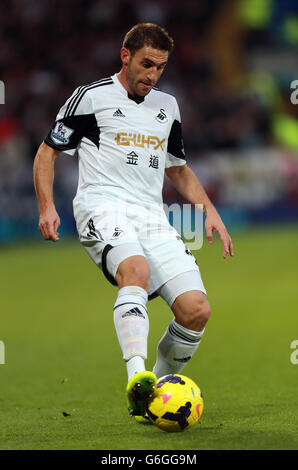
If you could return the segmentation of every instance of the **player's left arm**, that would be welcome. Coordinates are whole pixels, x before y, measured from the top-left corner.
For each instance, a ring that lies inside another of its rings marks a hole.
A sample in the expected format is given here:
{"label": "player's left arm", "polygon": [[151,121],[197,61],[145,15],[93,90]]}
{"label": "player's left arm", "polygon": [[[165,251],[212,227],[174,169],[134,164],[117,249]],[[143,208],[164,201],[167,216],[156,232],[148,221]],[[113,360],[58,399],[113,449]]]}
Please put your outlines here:
{"label": "player's left arm", "polygon": [[205,224],[206,235],[209,242],[213,244],[213,231],[216,231],[220,237],[223,244],[223,258],[226,258],[227,254],[234,255],[233,245],[232,240],[221,218],[198,179],[189,167],[185,164],[180,166],[172,166],[165,169],[167,175],[179,193],[192,204],[202,204],[204,208],[204,213],[206,217]]}

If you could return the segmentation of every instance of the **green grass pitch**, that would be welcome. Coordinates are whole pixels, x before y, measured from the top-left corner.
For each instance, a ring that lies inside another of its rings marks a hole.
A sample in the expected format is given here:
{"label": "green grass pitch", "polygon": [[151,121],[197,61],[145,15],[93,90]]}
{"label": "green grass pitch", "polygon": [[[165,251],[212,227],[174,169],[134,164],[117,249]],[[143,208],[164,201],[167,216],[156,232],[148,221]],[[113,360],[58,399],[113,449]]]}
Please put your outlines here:
{"label": "green grass pitch", "polygon": [[[298,366],[291,363],[291,342],[298,339],[297,304],[297,264],[298,246],[297,227],[287,228],[254,230],[234,235],[235,258],[223,260],[221,256],[222,248],[218,238],[212,247],[205,241],[203,248],[196,254],[212,308],[212,313],[201,344],[196,355],[182,372],[197,382],[204,394],[205,409],[199,424],[184,433],[168,434],[152,426],[137,424],[127,413],[125,396],[126,372],[114,329],[112,312],[117,290],[107,282],[76,240],[62,240],[58,243],[42,242],[34,244],[5,246],[0,249],[0,272],[1,308],[0,339],[5,345],[5,365],[0,365],[0,449],[81,449],[116,450],[285,449],[297,449]],[[148,303],[150,319],[148,370],[154,365],[156,345],[172,317],[170,310],[161,298]]]}

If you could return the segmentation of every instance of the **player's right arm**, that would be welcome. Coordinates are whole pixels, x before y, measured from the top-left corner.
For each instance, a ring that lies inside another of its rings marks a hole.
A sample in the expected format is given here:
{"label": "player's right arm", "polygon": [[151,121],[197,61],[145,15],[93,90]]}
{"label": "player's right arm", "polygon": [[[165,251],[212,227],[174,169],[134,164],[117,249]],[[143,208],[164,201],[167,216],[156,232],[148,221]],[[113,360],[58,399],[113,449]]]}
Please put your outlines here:
{"label": "player's right arm", "polygon": [[59,240],[58,229],[60,225],[60,219],[55,207],[53,195],[54,171],[54,165],[56,157],[62,152],[71,151],[74,153],[81,140],[84,136],[89,139],[95,141],[98,146],[99,132],[93,109],[92,101],[88,93],[88,87],[77,87],[72,95],[60,109],[51,130],[39,148],[34,161],[34,183],[40,212],[39,225],[39,229],[44,239],[51,240],[55,242]]}
{"label": "player's right arm", "polygon": [[40,146],[35,157],[33,170],[34,176],[34,184],[40,213],[39,222],[39,229],[42,235],[45,240],[51,240],[56,243],[59,239],[58,229],[60,225],[60,219],[55,207],[53,195],[54,171],[54,166],[55,160],[61,151],[53,148],[43,142]]}

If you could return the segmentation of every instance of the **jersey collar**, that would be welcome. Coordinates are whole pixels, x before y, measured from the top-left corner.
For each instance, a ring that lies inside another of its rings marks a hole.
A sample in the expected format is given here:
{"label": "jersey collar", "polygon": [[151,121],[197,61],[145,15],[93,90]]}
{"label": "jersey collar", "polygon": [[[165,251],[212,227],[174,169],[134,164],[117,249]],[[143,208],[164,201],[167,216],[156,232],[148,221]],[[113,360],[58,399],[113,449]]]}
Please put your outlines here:
{"label": "jersey collar", "polygon": [[111,77],[112,78],[117,87],[123,95],[127,96],[128,98],[132,100],[138,104],[144,102],[145,97],[131,95],[123,86],[119,80],[116,73]]}
{"label": "jersey collar", "polygon": [[138,104],[142,103],[144,101],[145,97],[131,95],[128,91],[127,94],[128,98],[134,101]]}

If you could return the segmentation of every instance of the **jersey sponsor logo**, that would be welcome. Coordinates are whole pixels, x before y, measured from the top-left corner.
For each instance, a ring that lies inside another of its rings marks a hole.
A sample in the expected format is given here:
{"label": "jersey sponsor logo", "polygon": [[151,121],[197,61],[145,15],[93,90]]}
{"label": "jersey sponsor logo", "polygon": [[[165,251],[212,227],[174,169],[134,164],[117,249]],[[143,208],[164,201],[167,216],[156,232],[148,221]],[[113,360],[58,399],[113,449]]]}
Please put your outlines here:
{"label": "jersey sponsor logo", "polygon": [[114,112],[113,117],[125,117],[125,116],[119,108]]}
{"label": "jersey sponsor logo", "polygon": [[131,145],[142,148],[146,147],[149,149],[152,145],[154,150],[160,148],[164,151],[163,145],[166,139],[160,139],[156,136],[150,136],[152,135],[147,136],[142,134],[122,132],[118,132],[115,138],[117,145],[127,146]]}
{"label": "jersey sponsor logo", "polygon": [[150,158],[149,167],[157,169],[159,168],[159,157],[156,155],[150,155]]}
{"label": "jersey sponsor logo", "polygon": [[63,145],[67,145],[69,143],[71,135],[73,134],[74,130],[66,126],[63,122],[59,121],[55,124],[54,128],[51,132],[51,139],[57,144]]}
{"label": "jersey sponsor logo", "polygon": [[161,108],[160,111],[156,117],[155,117],[158,122],[164,123],[168,122],[168,118],[165,112],[165,110]]}
{"label": "jersey sponsor logo", "polygon": [[133,151],[128,154],[127,155],[127,159],[126,163],[132,165],[138,165],[138,158],[139,158],[137,154]]}

